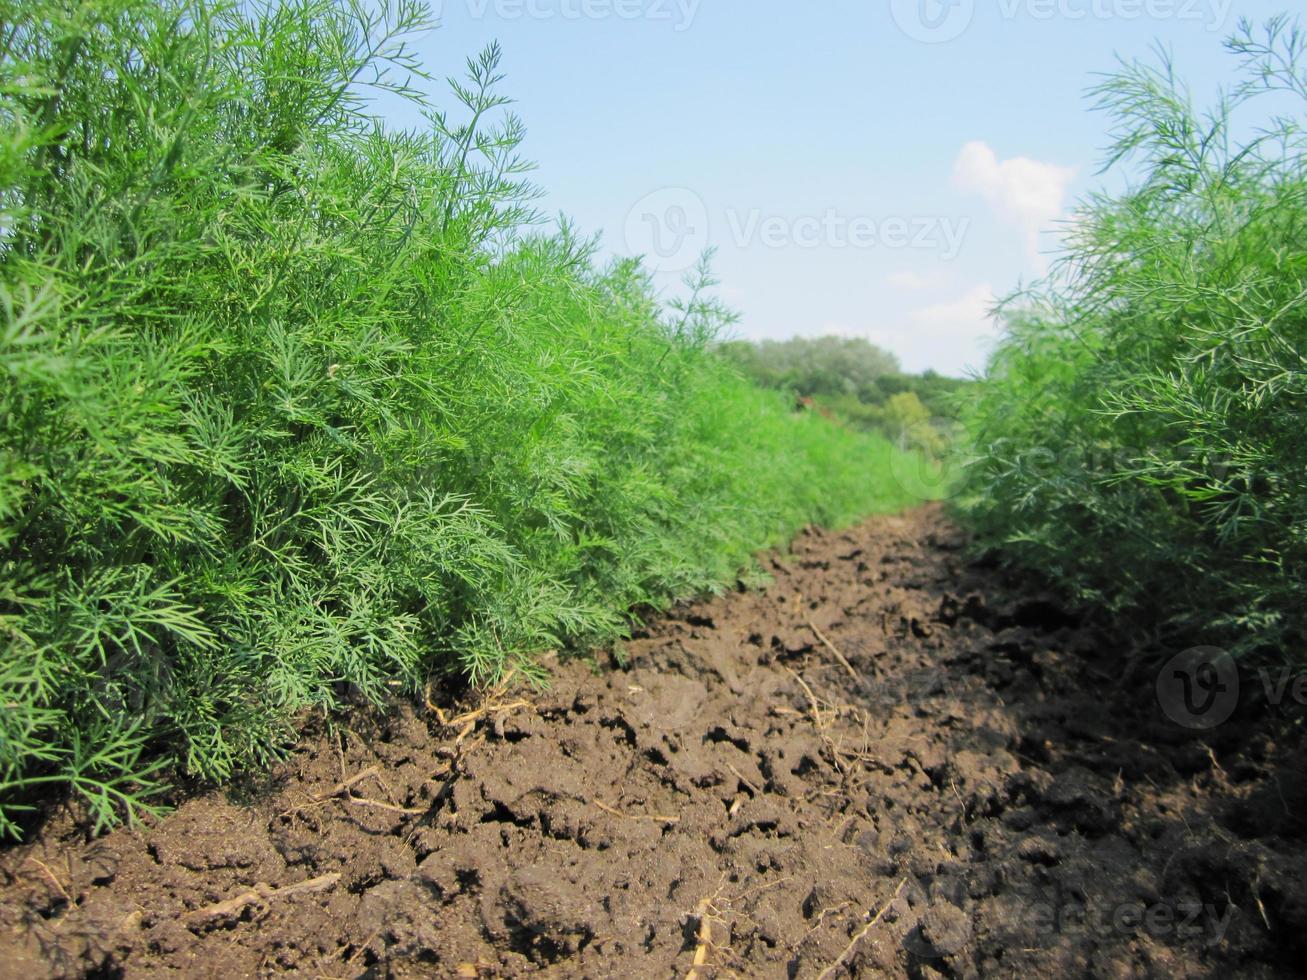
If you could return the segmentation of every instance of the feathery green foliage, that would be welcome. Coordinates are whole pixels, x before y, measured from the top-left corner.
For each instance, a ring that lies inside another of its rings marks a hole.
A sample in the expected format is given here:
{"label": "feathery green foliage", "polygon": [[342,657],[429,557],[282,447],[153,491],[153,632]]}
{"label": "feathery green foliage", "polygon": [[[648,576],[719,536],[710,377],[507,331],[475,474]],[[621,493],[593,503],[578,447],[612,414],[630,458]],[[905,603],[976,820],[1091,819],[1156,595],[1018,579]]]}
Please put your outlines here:
{"label": "feathery green foliage", "polygon": [[[1151,619],[1159,638],[1220,642],[1237,651],[1301,651],[1307,599],[1307,318],[1307,174],[1301,118],[1307,91],[1307,37],[1282,17],[1257,34],[1245,21],[1226,46],[1242,62],[1242,83],[1209,113],[1198,114],[1170,64],[1127,63],[1094,90],[1117,124],[1109,165],[1138,160],[1143,177],[1121,197],[1096,196],[1083,209],[1069,254],[1042,287],[1006,301],[1007,331],[969,413],[968,428],[978,450],[964,504],[983,531],[1017,560],[1049,574],[1076,596]],[[1239,111],[1268,101],[1279,113],[1254,130]]]}
{"label": "feathery green foliage", "polygon": [[[32,800],[68,786],[88,800],[98,826],[147,808],[169,770],[216,781],[275,758],[292,736],[295,713],[418,691],[430,674],[456,670],[481,683],[516,668],[534,677],[532,656],[552,647],[604,643],[621,635],[629,612],[722,586],[761,549],[811,521],[835,524],[908,502],[891,477],[889,445],[792,412],[782,395],[751,386],[707,350],[727,314],[708,296],[713,282],[701,268],[687,300],[662,307],[637,261],[596,268],[593,245],[567,226],[540,233],[519,148],[524,129],[506,108],[497,46],[468,62],[466,79],[451,82],[457,111],[438,111],[417,87],[426,76],[405,42],[430,19],[417,0],[348,4],[327,0],[229,4],[215,0],[0,0],[0,825],[7,832]],[[391,133],[365,113],[368,86],[420,103],[431,124],[423,132]]]}

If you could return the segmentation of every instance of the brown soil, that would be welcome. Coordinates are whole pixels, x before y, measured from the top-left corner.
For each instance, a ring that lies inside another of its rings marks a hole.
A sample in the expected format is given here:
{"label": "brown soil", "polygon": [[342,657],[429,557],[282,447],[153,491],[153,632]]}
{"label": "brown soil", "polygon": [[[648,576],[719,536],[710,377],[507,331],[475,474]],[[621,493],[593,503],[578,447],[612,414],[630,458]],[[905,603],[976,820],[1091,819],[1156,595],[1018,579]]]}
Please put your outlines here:
{"label": "brown soil", "polygon": [[88,840],[68,815],[52,814],[35,842],[0,853],[0,974],[32,980],[46,976],[515,976],[536,972],[565,977],[1110,976],[1286,976],[1307,961],[1307,858],[1303,846],[1301,757],[1273,738],[1269,711],[1197,737],[1168,726],[1153,702],[1151,676],[1050,602],[1017,594],[962,558],[960,535],[930,508],[837,534],[807,533],[772,568],[772,585],[678,610],[628,642],[622,664],[557,663],[549,692],[493,691],[470,718],[402,709],[383,719],[359,715],[343,739],[309,734],[291,761],[260,787],[190,798],[158,825]]}

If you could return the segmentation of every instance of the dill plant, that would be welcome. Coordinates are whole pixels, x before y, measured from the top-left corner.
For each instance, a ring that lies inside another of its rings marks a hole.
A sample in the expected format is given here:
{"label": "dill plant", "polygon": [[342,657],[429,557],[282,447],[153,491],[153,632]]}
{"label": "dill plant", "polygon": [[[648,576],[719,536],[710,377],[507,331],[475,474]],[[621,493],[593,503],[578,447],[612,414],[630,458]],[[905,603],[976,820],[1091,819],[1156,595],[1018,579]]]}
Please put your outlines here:
{"label": "dill plant", "polygon": [[1207,112],[1198,111],[1169,60],[1126,62],[1092,91],[1115,125],[1108,167],[1134,167],[1126,193],[1091,197],[1078,216],[1070,247],[1048,281],[1005,302],[1006,334],[970,404],[967,423],[976,450],[963,505],[987,538],[1015,561],[1040,570],[1081,600],[1111,611],[1127,612],[1156,643],[1215,642],[1241,653],[1300,659],[1307,602],[1307,338],[1307,173],[1302,119],[1307,90],[1307,37],[1283,16],[1258,29],[1243,21],[1226,46],[1240,64],[1240,82]]}
{"label": "dill plant", "polygon": [[[84,798],[98,827],[155,806],[167,778],[220,780],[277,758],[294,736],[296,713],[412,694],[434,673],[492,682],[512,667],[536,677],[535,653],[616,640],[633,612],[722,586],[762,547],[779,543],[808,521],[835,523],[908,502],[890,477],[888,445],[791,412],[783,396],[749,385],[708,350],[730,315],[713,300],[706,266],[693,277],[686,300],[661,305],[638,261],[598,265],[593,240],[539,224],[496,46],[471,59],[447,110],[430,102],[409,40],[431,20],[417,0],[227,3],[220,0],[0,0],[0,830],[15,834],[37,801],[69,788]],[[366,112],[369,86],[413,100],[429,121],[419,132],[393,132]]]}

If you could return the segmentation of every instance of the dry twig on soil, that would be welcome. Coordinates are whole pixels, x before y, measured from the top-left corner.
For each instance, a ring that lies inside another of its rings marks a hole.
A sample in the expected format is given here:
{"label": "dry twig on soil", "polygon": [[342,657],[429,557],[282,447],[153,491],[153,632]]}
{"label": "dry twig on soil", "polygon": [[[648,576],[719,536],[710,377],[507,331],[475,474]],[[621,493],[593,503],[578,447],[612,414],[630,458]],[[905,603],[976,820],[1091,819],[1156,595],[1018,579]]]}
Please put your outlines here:
{"label": "dry twig on soil", "polygon": [[403,815],[418,815],[428,812],[426,808],[414,808],[404,807],[372,799],[348,795],[342,799],[354,805],[364,806]]}
{"label": "dry twig on soil", "polygon": [[39,867],[54,885],[62,897],[70,906],[75,904],[72,899],[69,893],[48,865],[33,856],[28,855],[27,860]]}
{"label": "dry twig on soil", "polygon": [[182,919],[189,927],[194,928],[225,916],[238,914],[249,906],[266,903],[274,899],[300,894],[324,891],[334,886],[341,878],[340,872],[334,872],[288,886],[274,888],[266,882],[260,882],[247,891],[232,898],[185,914]]}
{"label": "dry twig on soil", "polygon": [[704,898],[696,907],[695,912],[699,919],[699,925],[696,937],[698,941],[692,962],[692,967],[686,976],[686,980],[699,980],[699,968],[706,964],[711,945],[711,921],[706,913],[711,900]]}
{"label": "dry twig on soil", "polygon": [[816,636],[833,655],[855,683],[860,684],[862,679],[840,651],[815,624],[810,618],[805,617],[806,622]]}
{"label": "dry twig on soil", "polygon": [[531,707],[531,702],[521,699],[505,703],[500,700],[507,694],[516,671],[515,669],[509,672],[498,685],[486,693],[479,707],[449,719],[443,710],[431,700],[429,690],[425,698],[427,707],[434,712],[442,727],[459,729],[455,739],[455,745],[460,744],[474,730],[481,719],[489,715],[500,715],[519,708]]}
{"label": "dry twig on soil", "polygon": [[809,929],[799,941],[791,946],[791,951],[796,951],[801,947],[824,926],[826,916],[843,912],[852,902],[844,901],[835,906],[826,907],[821,910],[814,925]]}
{"label": "dry twig on soil", "polygon": [[809,701],[812,719],[816,728],[821,732],[827,727],[827,723],[823,721],[818,700],[812,689],[802,677],[795,671],[787,667],[787,672],[791,674],[799,684],[807,696]]}
{"label": "dry twig on soil", "polygon": [[663,823],[680,823],[680,816],[674,816],[631,814],[625,813],[595,798],[592,802],[596,807],[608,813],[621,818],[633,820],[642,820]]}
{"label": "dry twig on soil", "polygon": [[427,812],[426,808],[411,808],[368,798],[356,796],[352,793],[353,788],[368,778],[375,778],[384,791],[394,799],[389,788],[381,778],[379,766],[373,765],[342,781],[324,793],[314,794],[308,803],[297,806],[284,812],[279,816],[286,817],[295,816],[306,810],[323,805],[337,798],[352,805],[364,806],[404,815],[417,815]]}
{"label": "dry twig on soil", "polygon": [[347,794],[352,788],[369,777],[379,774],[379,767],[374,765],[362,770],[350,778],[343,780],[330,790],[324,793],[316,794],[311,798],[313,802],[324,802],[335,797]]}
{"label": "dry twig on soil", "polygon": [[819,974],[818,980],[829,980],[836,975],[840,967],[844,966],[856,951],[858,945],[861,941],[883,917],[901,893],[907,882],[906,876],[900,882],[892,896],[867,924],[864,928],[857,933],[835,961]]}
{"label": "dry twig on soil", "polygon": [[755,797],[762,795],[762,790],[755,784],[740,772],[734,765],[727,763],[726,766],[737,779],[749,789]]}

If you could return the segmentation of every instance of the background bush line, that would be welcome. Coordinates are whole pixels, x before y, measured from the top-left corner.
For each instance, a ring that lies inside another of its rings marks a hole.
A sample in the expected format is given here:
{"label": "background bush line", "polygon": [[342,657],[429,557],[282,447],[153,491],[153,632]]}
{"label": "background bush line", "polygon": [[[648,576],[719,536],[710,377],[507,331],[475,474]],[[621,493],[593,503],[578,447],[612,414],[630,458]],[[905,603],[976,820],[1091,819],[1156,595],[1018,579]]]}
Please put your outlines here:
{"label": "background bush line", "polygon": [[919,450],[937,459],[950,449],[956,435],[960,397],[974,380],[946,377],[929,370],[919,374],[904,374],[896,356],[859,337],[826,336],[775,341],[732,340],[719,345],[719,354],[760,385],[792,393],[860,430],[878,432],[902,448]]}
{"label": "background bush line", "polygon": [[1242,67],[1241,82],[1212,110],[1198,111],[1170,63],[1125,63],[1093,91],[1116,125],[1109,167],[1130,167],[1131,187],[1124,195],[1093,197],[1078,215],[1070,248],[1049,280],[1003,304],[1006,335],[963,417],[975,454],[961,503],[986,540],[1090,605],[1125,613],[1158,644],[1207,643],[1302,663],[1307,587],[1307,175],[1304,165],[1303,100],[1307,98],[1307,39],[1284,17],[1257,32],[1245,21],[1226,45]]}
{"label": "background bush line", "polygon": [[[708,296],[713,281],[700,269],[685,300],[661,306],[638,262],[596,267],[593,245],[568,226],[541,232],[519,147],[524,128],[507,110],[496,47],[471,60],[448,113],[425,102],[423,72],[404,40],[428,23],[428,10],[412,0],[354,6],[327,0],[240,4],[201,0],[0,1],[0,643],[0,828],[11,833],[32,799],[69,786],[86,798],[98,825],[146,807],[169,769],[215,781],[266,763],[287,745],[296,711],[416,691],[433,672],[491,681],[511,667],[535,676],[532,655],[553,647],[608,643],[621,635],[629,612],[723,586],[763,547],[780,543],[808,521],[834,525],[909,502],[893,481],[889,443],[798,413],[783,395],[753,386],[709,350],[729,315]],[[389,132],[365,113],[366,86],[383,87],[424,105],[430,124],[423,132]]]}

